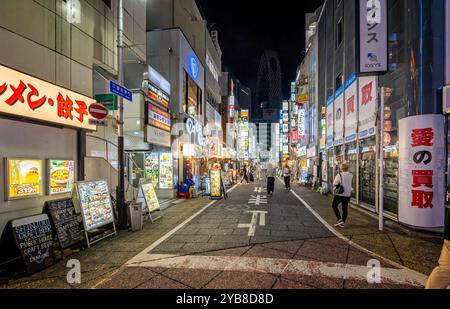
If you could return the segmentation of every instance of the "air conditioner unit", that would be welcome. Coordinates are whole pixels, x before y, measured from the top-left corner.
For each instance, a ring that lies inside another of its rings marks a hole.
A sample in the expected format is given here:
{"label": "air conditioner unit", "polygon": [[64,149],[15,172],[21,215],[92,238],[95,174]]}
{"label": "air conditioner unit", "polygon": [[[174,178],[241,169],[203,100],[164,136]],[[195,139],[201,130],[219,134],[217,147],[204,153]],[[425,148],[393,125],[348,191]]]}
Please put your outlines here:
{"label": "air conditioner unit", "polygon": [[444,114],[449,115],[450,113],[450,85],[443,87],[443,104]]}

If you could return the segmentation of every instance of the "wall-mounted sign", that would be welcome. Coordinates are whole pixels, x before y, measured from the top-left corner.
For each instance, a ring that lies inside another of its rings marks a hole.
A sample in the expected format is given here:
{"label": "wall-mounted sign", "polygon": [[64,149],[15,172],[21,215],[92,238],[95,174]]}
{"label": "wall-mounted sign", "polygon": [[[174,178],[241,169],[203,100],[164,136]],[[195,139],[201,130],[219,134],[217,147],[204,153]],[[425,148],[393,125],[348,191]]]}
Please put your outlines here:
{"label": "wall-mounted sign", "polygon": [[151,100],[165,108],[169,108],[170,106],[170,96],[165,93],[158,88],[153,85],[154,84],[149,83],[148,86],[147,94]]}
{"label": "wall-mounted sign", "polygon": [[306,134],[305,123],[306,114],[305,109],[303,109],[303,108],[299,110],[298,117],[298,131],[299,139],[304,139]]}
{"label": "wall-mounted sign", "polygon": [[334,130],[335,132],[334,143],[336,146],[341,145],[344,143],[344,120],[345,116],[344,99],[344,86],[343,86],[337,90],[335,95],[334,104]]}
{"label": "wall-mounted sign", "polygon": [[355,74],[352,74],[345,84],[345,119],[345,142],[349,143],[357,140],[357,120],[358,96],[357,79]]}
{"label": "wall-mounted sign", "polygon": [[308,148],[307,151],[307,158],[312,158],[316,157],[316,147],[310,147],[312,148]]}
{"label": "wall-mounted sign", "polygon": [[75,178],[75,162],[72,160],[48,160],[48,191],[50,195],[69,193],[71,193],[74,186]]}
{"label": "wall-mounted sign", "polygon": [[196,80],[198,79],[199,75],[199,66],[197,58],[194,56],[190,56],[188,60],[189,68],[189,72],[193,79]]}
{"label": "wall-mounted sign", "polygon": [[203,128],[202,124],[193,118],[189,117],[190,118],[187,118],[185,122],[185,126],[186,132],[190,135],[195,135],[196,137],[196,141],[199,146],[206,147],[207,145],[207,141],[203,134]]}
{"label": "wall-mounted sign", "polygon": [[388,13],[387,0],[359,0],[359,9],[360,21],[359,30],[360,36],[359,43],[360,73],[375,73],[386,72],[388,69],[388,47],[387,38],[388,24],[387,15]]}
{"label": "wall-mounted sign", "polygon": [[145,138],[146,142],[151,144],[158,145],[165,147],[170,147],[171,143],[171,139],[170,132],[169,132],[149,125],[145,127],[147,128],[145,132],[146,133]]}
{"label": "wall-mounted sign", "polygon": [[148,71],[149,75],[148,76],[150,81],[157,87],[169,95],[171,94],[171,86],[170,82],[165,79],[162,75],[150,66],[149,65]]}
{"label": "wall-mounted sign", "polygon": [[28,118],[61,125],[91,130],[96,130],[96,125],[89,125],[89,109],[90,105],[95,103],[95,100],[74,92],[8,68],[0,65],[0,113]]}
{"label": "wall-mounted sign", "polygon": [[358,101],[359,108],[359,138],[361,139],[370,137],[376,135],[376,125],[377,97],[377,77],[359,77],[359,103]]}
{"label": "wall-mounted sign", "polygon": [[229,116],[230,118],[234,118],[235,116],[236,109],[235,104],[235,98],[234,96],[230,96],[229,99]]}
{"label": "wall-mounted sign", "polygon": [[422,115],[401,119],[399,122],[399,139],[400,143],[399,154],[399,221],[408,225],[421,228],[438,228],[444,226],[444,220],[446,188],[445,187],[446,146],[445,117],[441,115]]}
{"label": "wall-mounted sign", "polygon": [[167,132],[171,132],[171,121],[170,114],[152,104],[148,104],[148,124],[155,127],[163,130]]}
{"label": "wall-mounted sign", "polygon": [[6,188],[6,201],[37,196],[42,195],[42,180],[43,182],[42,160],[34,159],[24,159],[6,158],[5,161],[7,177]]}
{"label": "wall-mounted sign", "polygon": [[305,146],[301,147],[300,147],[298,151],[298,153],[299,157],[303,157],[307,156],[307,147]]}
{"label": "wall-mounted sign", "polygon": [[249,121],[249,110],[241,110],[240,115],[241,120],[244,121]]}
{"label": "wall-mounted sign", "polygon": [[332,96],[327,100],[327,104],[326,112],[327,110],[326,127],[327,127],[326,134],[326,142],[327,148],[331,148],[333,146],[334,142],[334,96]]}
{"label": "wall-mounted sign", "polygon": [[284,100],[282,107],[283,107],[283,111],[289,111],[289,102],[285,101]]}

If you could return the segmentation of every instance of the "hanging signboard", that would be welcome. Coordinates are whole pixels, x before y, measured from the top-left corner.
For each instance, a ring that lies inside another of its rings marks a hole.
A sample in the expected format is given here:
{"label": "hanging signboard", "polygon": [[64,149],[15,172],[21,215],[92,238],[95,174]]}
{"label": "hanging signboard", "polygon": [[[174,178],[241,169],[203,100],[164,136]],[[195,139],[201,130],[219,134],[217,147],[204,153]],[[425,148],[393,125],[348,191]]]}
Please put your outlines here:
{"label": "hanging signboard", "polygon": [[359,77],[359,98],[358,102],[359,118],[359,138],[362,139],[370,137],[376,135],[376,123],[377,101],[377,77]]}
{"label": "hanging signboard", "polygon": [[82,212],[85,231],[88,232],[114,222],[114,218],[113,213],[109,191],[108,185],[106,181],[102,180],[103,181],[86,181],[77,183],[78,195],[80,206]]}
{"label": "hanging signboard", "polygon": [[75,162],[72,160],[48,160],[48,191],[50,195],[69,193],[71,193],[74,185],[75,179]]}
{"label": "hanging signboard", "polygon": [[306,118],[306,114],[305,109],[304,110],[303,108],[299,110],[298,117],[298,133],[299,139],[304,139],[306,134],[305,122]]}
{"label": "hanging signboard", "polygon": [[14,116],[18,116],[62,125],[72,127],[91,130],[96,130],[96,125],[89,125],[89,109],[90,105],[95,103],[95,100],[74,92],[8,68],[0,65],[0,112]]}
{"label": "hanging signboard", "polygon": [[210,171],[211,191],[211,198],[214,199],[220,199],[222,198],[221,183],[221,171],[219,170],[212,170]]}
{"label": "hanging signboard", "polygon": [[441,115],[422,115],[403,119],[399,121],[399,139],[400,143],[399,154],[399,221],[410,226],[421,228],[438,228],[444,226],[445,200],[446,193],[445,182],[446,151],[445,147],[446,135],[444,131],[445,125],[445,117]]}
{"label": "hanging signboard", "polygon": [[334,125],[335,135],[334,139],[335,141],[334,143],[336,146],[341,145],[344,143],[344,119],[345,115],[344,100],[344,86],[341,86],[337,91],[335,95],[334,107],[335,115]]}
{"label": "hanging signboard", "polygon": [[7,177],[6,186],[6,194],[5,196],[7,201],[26,198],[34,197],[42,195],[42,181],[43,176],[42,165],[42,160],[36,159],[27,159],[5,158],[6,173]]}
{"label": "hanging signboard", "polygon": [[27,272],[31,274],[38,272],[54,264],[55,260],[53,245],[53,234],[51,224],[47,214],[39,215],[23,218],[12,221],[12,229],[14,238],[17,246],[21,254],[26,266]]}
{"label": "hanging signboard", "polygon": [[387,17],[388,11],[387,0],[359,0],[359,13],[360,17],[359,34],[360,32],[359,47],[360,71],[362,74],[367,73],[373,73],[388,72],[388,43],[387,39],[388,27],[388,21]]}
{"label": "hanging signboard", "polygon": [[78,216],[75,209],[72,198],[65,199],[46,202],[46,209],[50,215],[51,220],[55,229],[56,233],[61,249],[64,249],[69,247],[80,242],[81,240],[81,231],[78,220]]}
{"label": "hanging signboard", "polygon": [[327,136],[327,140],[326,145],[327,143],[327,148],[329,148],[333,147],[334,141],[334,96],[331,96],[327,101],[326,106],[327,104],[327,130],[326,132]]}
{"label": "hanging signboard", "polygon": [[358,101],[357,90],[358,92],[357,85],[357,79],[355,74],[352,74],[350,78],[346,81],[345,86],[345,142],[349,143],[353,142],[357,140],[357,113]]}

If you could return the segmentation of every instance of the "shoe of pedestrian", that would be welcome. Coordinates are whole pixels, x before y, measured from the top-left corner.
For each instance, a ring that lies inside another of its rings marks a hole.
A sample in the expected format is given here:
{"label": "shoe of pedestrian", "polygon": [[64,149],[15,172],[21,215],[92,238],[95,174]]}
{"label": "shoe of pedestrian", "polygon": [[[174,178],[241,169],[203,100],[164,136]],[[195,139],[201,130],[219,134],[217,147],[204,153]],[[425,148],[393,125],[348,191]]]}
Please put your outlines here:
{"label": "shoe of pedestrian", "polygon": [[340,220],[337,222],[338,223],[333,226],[338,227],[344,228],[345,226],[345,224],[343,220]]}

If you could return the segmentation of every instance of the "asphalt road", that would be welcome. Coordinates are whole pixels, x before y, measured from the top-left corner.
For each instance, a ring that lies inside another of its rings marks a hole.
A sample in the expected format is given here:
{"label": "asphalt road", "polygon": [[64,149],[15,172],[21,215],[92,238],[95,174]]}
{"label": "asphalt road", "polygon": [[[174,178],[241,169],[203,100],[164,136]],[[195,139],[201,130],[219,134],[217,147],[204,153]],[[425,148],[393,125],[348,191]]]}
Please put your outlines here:
{"label": "asphalt road", "polygon": [[339,289],[368,288],[422,288],[425,281],[424,276],[383,259],[352,245],[340,236],[340,234],[318,217],[292,192],[285,190],[281,182],[277,180],[274,197],[267,197],[265,183],[243,184],[236,187],[229,193],[229,199],[211,203],[173,230],[165,235],[129,261],[113,275],[96,286],[97,288],[182,289],[271,289],[275,288],[290,289],[332,288]]}

